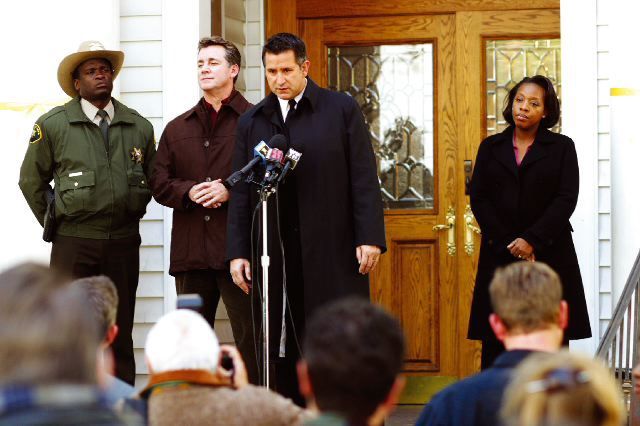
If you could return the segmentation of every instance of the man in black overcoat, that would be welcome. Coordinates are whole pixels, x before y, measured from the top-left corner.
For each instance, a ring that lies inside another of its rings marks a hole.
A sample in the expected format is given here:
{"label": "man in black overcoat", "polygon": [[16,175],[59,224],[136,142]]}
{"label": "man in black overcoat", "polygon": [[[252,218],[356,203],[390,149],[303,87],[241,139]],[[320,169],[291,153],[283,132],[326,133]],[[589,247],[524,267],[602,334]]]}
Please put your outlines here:
{"label": "man in black overcoat", "polygon": [[[254,146],[261,141],[267,142],[276,134],[284,135],[290,148],[302,153],[299,163],[279,186],[278,195],[269,197],[268,207],[270,222],[268,226],[270,266],[270,355],[275,361],[275,385],[277,390],[301,403],[303,399],[298,393],[295,368],[305,320],[316,308],[330,301],[349,295],[369,296],[368,273],[376,267],[380,254],[386,250],[382,202],[374,154],[362,114],[355,100],[347,95],[320,88],[308,77],[309,63],[304,42],[295,35],[281,32],[271,37],[263,48],[263,61],[271,94],[241,117],[238,124],[233,169],[238,170],[252,159]],[[227,252],[233,281],[242,288],[248,288],[262,272],[256,267],[261,253],[255,249],[262,246],[257,241],[259,216],[255,219],[254,240],[252,245],[252,215],[259,200],[256,187],[242,182],[233,188],[229,206]],[[286,309],[283,309],[283,286],[287,296]],[[255,303],[260,304],[257,292],[251,291]]]}

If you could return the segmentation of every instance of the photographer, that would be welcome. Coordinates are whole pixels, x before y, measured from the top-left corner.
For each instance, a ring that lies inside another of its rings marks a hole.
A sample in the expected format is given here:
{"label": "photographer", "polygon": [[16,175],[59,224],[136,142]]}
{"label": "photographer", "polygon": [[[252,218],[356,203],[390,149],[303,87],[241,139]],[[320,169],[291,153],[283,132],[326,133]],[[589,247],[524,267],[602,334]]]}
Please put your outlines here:
{"label": "photographer", "polygon": [[294,425],[299,424],[305,419],[305,412],[290,401],[267,389],[248,384],[246,369],[239,353],[235,347],[219,344],[214,332],[203,317],[191,310],[176,310],[165,315],[153,326],[147,337],[145,351],[150,377],[147,387],[140,393],[140,397],[147,400],[149,425],[201,424],[216,425]]}

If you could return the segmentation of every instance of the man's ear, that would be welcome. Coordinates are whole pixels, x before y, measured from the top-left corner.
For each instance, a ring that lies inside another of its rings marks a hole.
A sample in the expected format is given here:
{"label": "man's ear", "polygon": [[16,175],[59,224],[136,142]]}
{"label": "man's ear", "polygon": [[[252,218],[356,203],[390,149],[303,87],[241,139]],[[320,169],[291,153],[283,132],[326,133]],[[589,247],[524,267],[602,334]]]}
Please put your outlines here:
{"label": "man's ear", "polygon": [[302,395],[308,400],[313,399],[313,393],[312,384],[309,375],[308,370],[308,366],[304,360],[300,360],[297,364],[297,373],[299,385],[299,390]]}
{"label": "man's ear", "polygon": [[108,328],[105,338],[105,342],[107,345],[111,345],[117,336],[118,334],[119,329],[117,325],[115,324]]}
{"label": "man's ear", "polygon": [[568,303],[564,300],[563,299],[560,303],[558,320],[558,324],[561,329],[564,330],[567,328],[569,319],[569,308]]}
{"label": "man's ear", "polygon": [[309,60],[305,60],[301,66],[302,71],[305,77],[308,75],[310,67],[310,62]]}
{"label": "man's ear", "polygon": [[231,74],[232,78],[238,76],[239,72],[239,67],[237,64],[233,64],[232,66],[231,64]]}
{"label": "man's ear", "polygon": [[492,312],[489,317],[489,322],[492,329],[496,337],[499,341],[503,342],[506,337],[508,333],[507,328],[504,323],[498,315]]}
{"label": "man's ear", "polygon": [[79,92],[79,80],[77,79],[73,79],[73,84],[76,91],[77,92]]}

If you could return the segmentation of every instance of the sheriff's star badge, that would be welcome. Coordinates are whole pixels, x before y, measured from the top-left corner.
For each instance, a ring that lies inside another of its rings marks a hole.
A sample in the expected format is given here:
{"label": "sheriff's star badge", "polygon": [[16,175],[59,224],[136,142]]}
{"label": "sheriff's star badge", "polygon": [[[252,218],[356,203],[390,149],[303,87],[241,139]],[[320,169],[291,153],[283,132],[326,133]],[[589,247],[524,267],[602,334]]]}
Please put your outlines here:
{"label": "sheriff's star badge", "polygon": [[130,152],[131,160],[136,163],[138,164],[142,164],[143,162],[143,153],[141,148],[134,147]]}

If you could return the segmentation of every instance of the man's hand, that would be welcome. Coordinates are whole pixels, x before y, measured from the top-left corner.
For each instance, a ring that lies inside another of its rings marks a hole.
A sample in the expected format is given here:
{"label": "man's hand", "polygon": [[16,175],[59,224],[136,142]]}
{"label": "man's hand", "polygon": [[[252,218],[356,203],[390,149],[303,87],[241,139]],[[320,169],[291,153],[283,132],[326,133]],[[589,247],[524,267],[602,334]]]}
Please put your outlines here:
{"label": "man's hand", "polygon": [[234,259],[230,262],[230,271],[232,278],[233,282],[245,292],[245,294],[249,294],[249,290],[251,286],[250,282],[251,280],[251,268],[250,263],[247,259],[240,258]]}
{"label": "man's hand", "polygon": [[218,179],[211,182],[203,182],[195,185],[189,190],[188,197],[194,202],[201,205],[206,208],[215,208],[220,207],[222,203],[226,202],[229,198],[229,193],[226,187],[222,183],[222,179]]}
{"label": "man's hand", "polygon": [[233,370],[231,371],[224,369],[219,363],[216,373],[222,378],[226,378],[230,377],[232,385],[236,388],[240,388],[248,384],[248,377],[245,365],[239,352],[236,347],[229,345],[220,345],[220,360],[222,360],[222,355],[227,354],[231,359],[233,363]]}
{"label": "man's hand", "polygon": [[535,261],[534,248],[527,241],[522,238],[517,238],[509,244],[507,248],[513,256],[522,259],[529,261]]}
{"label": "man's hand", "polygon": [[356,255],[358,262],[360,265],[359,269],[359,273],[363,274],[367,274],[373,270],[378,263],[381,251],[381,250],[378,246],[366,245],[361,245],[356,248]]}

